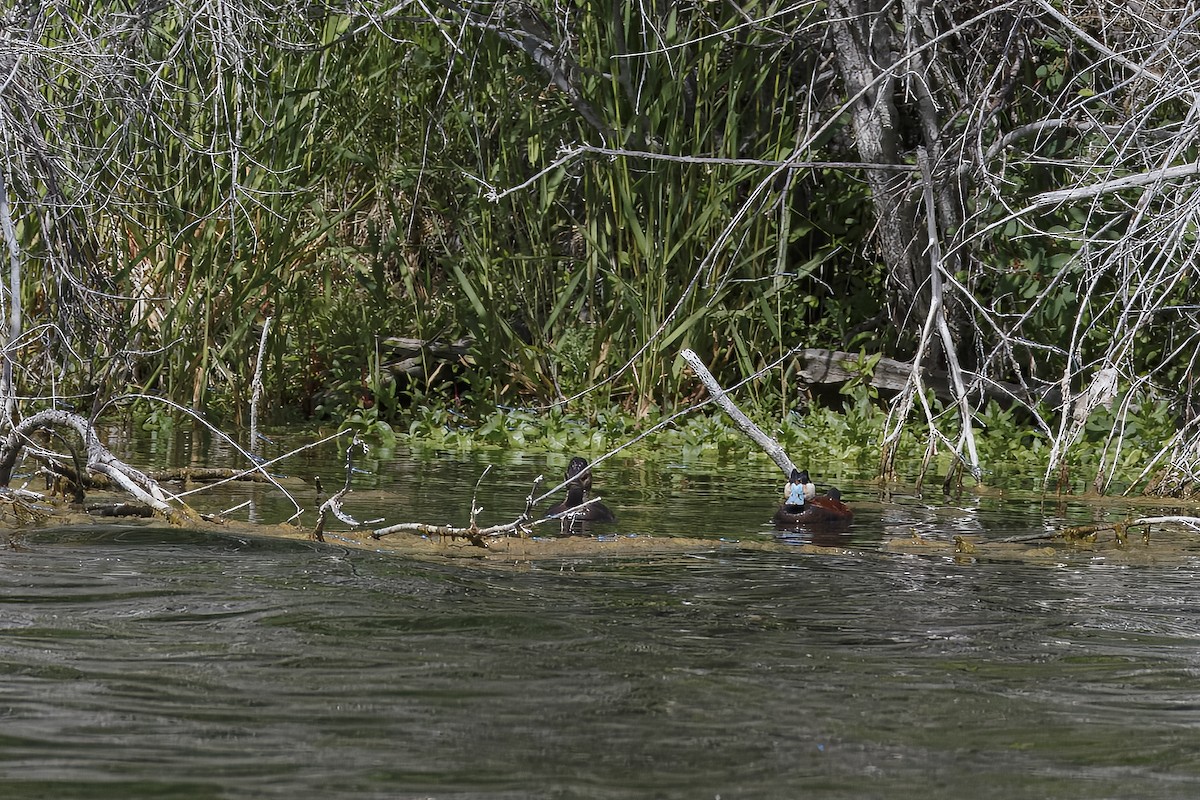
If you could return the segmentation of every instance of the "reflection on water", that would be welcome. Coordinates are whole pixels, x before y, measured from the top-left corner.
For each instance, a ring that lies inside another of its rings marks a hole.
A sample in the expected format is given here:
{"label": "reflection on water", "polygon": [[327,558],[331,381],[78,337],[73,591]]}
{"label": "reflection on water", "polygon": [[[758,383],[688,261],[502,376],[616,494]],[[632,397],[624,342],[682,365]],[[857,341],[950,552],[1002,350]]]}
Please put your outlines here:
{"label": "reflection on water", "polygon": [[[882,503],[860,483],[841,484],[858,513],[841,554],[718,552],[635,561],[575,559],[510,568],[419,562],[332,547],[195,534],[159,526],[107,525],[23,534],[0,557],[0,795],[7,797],[647,798],[942,797],[1194,797],[1200,789],[1196,729],[1200,724],[1200,597],[1192,563],[1134,568],[1089,561],[1043,566],[880,554],[874,547],[887,534],[1008,536],[1094,513],[1084,506],[1053,509],[997,498],[944,505],[905,497]],[[612,532],[736,538],[775,535],[769,521],[778,492],[770,469],[620,462],[597,473],[596,488],[620,516]],[[484,459],[403,459],[370,464],[347,508],[358,516],[462,523]],[[563,471],[540,457],[511,456],[480,486],[478,502],[499,522],[518,513],[536,473]],[[213,503],[251,496],[264,519],[288,512],[260,487],[242,486]],[[337,481],[336,454],[312,459],[297,471]]]}

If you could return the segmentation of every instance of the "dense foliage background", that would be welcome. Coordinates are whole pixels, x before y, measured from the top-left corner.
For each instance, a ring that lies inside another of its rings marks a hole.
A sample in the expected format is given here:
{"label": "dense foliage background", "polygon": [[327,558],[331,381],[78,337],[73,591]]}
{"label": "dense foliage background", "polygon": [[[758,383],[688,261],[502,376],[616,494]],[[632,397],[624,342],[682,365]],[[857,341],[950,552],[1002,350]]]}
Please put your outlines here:
{"label": "dense foliage background", "polygon": [[[211,414],[240,417],[247,406],[261,327],[270,318],[263,375],[273,416],[412,422],[452,408],[482,420],[496,407],[565,408],[601,427],[614,408],[649,421],[694,402],[700,389],[677,355],[692,347],[726,386],[744,381],[737,400],[783,424],[814,399],[797,378],[796,348],[825,348],[864,356],[842,410],[873,406],[885,474],[904,436],[972,471],[996,453],[976,441],[988,425],[1014,424],[1029,432],[1021,442],[1052,475],[1089,436],[1098,489],[1135,454],[1163,490],[1185,491],[1196,484],[1197,218],[1200,28],[1194,7],[1026,0],[994,4],[834,0],[830,2],[652,2],[302,3],[115,0],[87,4],[25,0],[0,13],[0,208],[19,304],[7,290],[9,365],[15,365],[12,414],[58,397],[88,408],[129,392],[161,396]],[[906,387],[883,395],[869,387],[871,360],[882,356],[913,364]],[[1139,425],[1161,449],[1126,443]],[[931,370],[949,376],[940,398],[926,383]]]}

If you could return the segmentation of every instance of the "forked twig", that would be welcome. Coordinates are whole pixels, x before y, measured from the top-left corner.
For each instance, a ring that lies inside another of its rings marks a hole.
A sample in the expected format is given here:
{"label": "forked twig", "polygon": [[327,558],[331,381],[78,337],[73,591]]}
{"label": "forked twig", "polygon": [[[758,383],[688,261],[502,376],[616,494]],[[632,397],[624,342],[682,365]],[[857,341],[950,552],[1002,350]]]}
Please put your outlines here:
{"label": "forked twig", "polygon": [[[365,522],[358,522],[341,508],[342,499],[350,493],[354,467],[354,454],[356,450],[361,450],[364,455],[370,451],[367,444],[357,436],[347,445],[346,454],[345,471],[346,475],[343,487],[337,492],[322,503],[318,512],[318,518],[313,531],[312,536],[315,540],[324,542],[324,531],[327,518],[330,513],[346,524],[354,528],[360,527],[365,524],[371,524],[379,520],[372,520]],[[318,480],[318,490],[321,484]]]}

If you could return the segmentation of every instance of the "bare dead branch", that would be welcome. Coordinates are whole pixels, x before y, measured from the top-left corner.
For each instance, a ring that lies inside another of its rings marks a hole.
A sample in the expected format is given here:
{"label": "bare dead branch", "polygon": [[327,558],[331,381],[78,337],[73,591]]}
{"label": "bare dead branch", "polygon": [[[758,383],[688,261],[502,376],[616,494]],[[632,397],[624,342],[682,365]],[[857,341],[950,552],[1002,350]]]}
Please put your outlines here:
{"label": "bare dead branch", "polygon": [[178,506],[170,505],[167,496],[152,478],[119,460],[101,443],[91,423],[83,417],[60,410],[51,409],[36,413],[17,424],[0,445],[0,486],[8,486],[14,468],[32,434],[38,430],[60,428],[74,431],[83,443],[88,469],[106,476],[116,485],[136,499],[158,512],[171,521],[180,524],[200,517],[185,504],[173,497]]}
{"label": "bare dead branch", "polygon": [[685,349],[681,354],[699,378],[714,401],[734,422],[737,426],[771,458],[786,476],[790,477],[795,466],[780,444],[765,433],[735,405],[693,350]]}
{"label": "bare dead branch", "polygon": [[258,453],[258,409],[264,389],[262,378],[262,368],[272,317],[267,316],[263,322],[255,364],[252,386],[250,414],[250,435],[249,450],[252,457]]}
{"label": "bare dead branch", "polygon": [[1200,176],[1200,160],[1187,164],[1164,168],[1144,173],[1119,177],[1084,186],[1042,193],[1034,197],[1029,209],[1081,200],[1131,189],[1150,187],[1160,188],[1163,184],[1182,178],[1191,178]]}

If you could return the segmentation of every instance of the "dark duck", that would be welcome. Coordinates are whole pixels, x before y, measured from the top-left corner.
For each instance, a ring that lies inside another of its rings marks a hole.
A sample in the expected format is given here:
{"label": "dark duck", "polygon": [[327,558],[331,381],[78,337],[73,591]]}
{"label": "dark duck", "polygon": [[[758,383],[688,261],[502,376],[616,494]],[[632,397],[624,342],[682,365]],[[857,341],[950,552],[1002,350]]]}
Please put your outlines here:
{"label": "dark duck", "polygon": [[774,523],[782,526],[824,524],[846,524],[853,518],[853,511],[841,501],[840,492],[835,488],[831,488],[822,495],[817,495],[815,486],[811,480],[807,471],[793,469],[788,483],[785,488],[784,501],[774,516]]}
{"label": "dark duck", "polygon": [[564,528],[575,521],[592,522],[615,522],[615,514],[599,501],[594,501],[576,510],[572,511],[583,504],[592,486],[592,475],[587,461],[580,457],[573,457],[568,465],[565,476],[567,483],[567,498],[546,511],[546,516],[565,514],[563,518]]}

